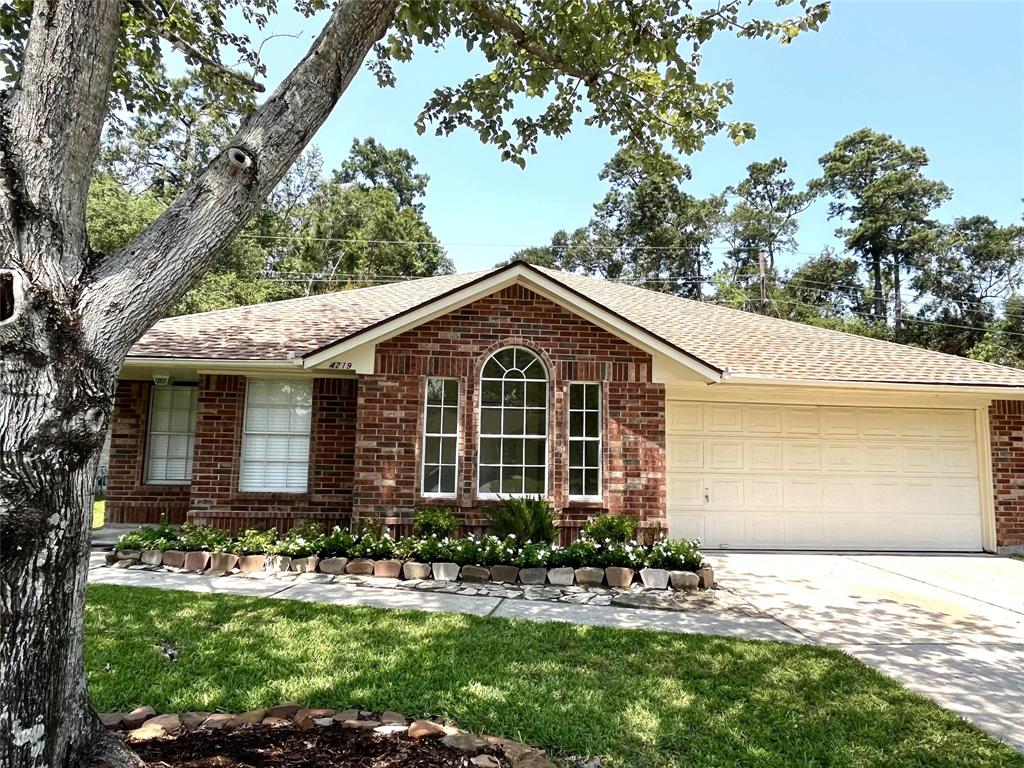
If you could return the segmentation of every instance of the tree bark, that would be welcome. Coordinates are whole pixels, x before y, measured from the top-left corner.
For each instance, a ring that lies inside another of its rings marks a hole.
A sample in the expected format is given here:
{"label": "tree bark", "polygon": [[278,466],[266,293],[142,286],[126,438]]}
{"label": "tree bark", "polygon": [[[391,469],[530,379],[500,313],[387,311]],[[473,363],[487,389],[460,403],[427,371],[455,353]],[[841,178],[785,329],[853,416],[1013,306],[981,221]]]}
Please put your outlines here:
{"label": "tree bark", "polygon": [[873,279],[873,313],[875,321],[883,323],[886,321],[886,309],[883,291],[882,268],[881,257],[873,253],[871,266]]}
{"label": "tree bark", "polygon": [[36,0],[20,83],[0,96],[0,269],[9,270],[18,283],[14,315],[0,319],[0,767],[5,768],[79,768],[101,759],[114,766],[137,765],[137,758],[101,727],[88,702],[82,654],[84,611],[93,485],[119,371],[130,346],[200,278],[222,249],[255,212],[329,114],[375,42],[384,34],[394,15],[397,0],[340,0],[310,51],[266,102],[245,122],[224,152],[137,240],[109,257],[90,250],[85,231],[85,201],[105,114],[121,9],[117,0]]}

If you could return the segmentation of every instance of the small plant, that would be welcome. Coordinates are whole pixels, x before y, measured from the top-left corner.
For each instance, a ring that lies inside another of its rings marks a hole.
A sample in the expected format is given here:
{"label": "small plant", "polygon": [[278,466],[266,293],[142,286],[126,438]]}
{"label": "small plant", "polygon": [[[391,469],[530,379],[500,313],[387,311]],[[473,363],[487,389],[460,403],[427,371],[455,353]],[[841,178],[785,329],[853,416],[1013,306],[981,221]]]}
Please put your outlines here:
{"label": "small plant", "polygon": [[697,571],[704,559],[697,542],[681,539],[663,539],[654,543],[646,555],[645,562],[647,567],[671,570],[682,570]]}
{"label": "small plant", "polygon": [[268,530],[258,529],[247,529],[241,532],[227,547],[227,551],[240,556],[263,554],[267,553],[277,540],[277,530],[272,528]]}
{"label": "small plant", "polygon": [[321,544],[321,553],[326,556],[343,557],[348,557],[356,541],[356,537],[348,531],[343,529],[339,526],[335,526],[330,533],[323,537]]}
{"label": "small plant", "polygon": [[276,541],[268,552],[271,554],[294,557],[304,557],[321,551],[323,542],[325,538],[322,525],[315,522],[308,522],[294,526]]}
{"label": "small plant", "polygon": [[556,555],[555,560],[559,561],[560,568],[566,566],[575,568],[586,567],[596,567],[602,565],[602,545],[598,542],[585,538],[579,538],[563,550],[560,556]]}
{"label": "small plant", "polygon": [[622,542],[614,541],[604,546],[603,550],[597,562],[606,567],[621,567],[635,569],[643,564],[646,552],[643,546],[631,541]]}
{"label": "small plant", "polygon": [[515,536],[511,535],[503,539],[489,534],[480,541],[480,565],[488,567],[513,563],[517,549]]}
{"label": "small plant", "polygon": [[450,553],[451,561],[461,566],[466,565],[480,565],[482,553],[480,542],[476,539],[472,537],[453,540],[450,546]]}
{"label": "small plant", "polygon": [[376,560],[394,559],[396,552],[396,544],[389,534],[385,533],[379,536],[370,534],[362,536],[353,545],[351,550],[352,557]]}
{"label": "small plant", "polygon": [[538,568],[547,567],[551,561],[553,552],[551,546],[547,544],[538,542],[537,543],[528,541],[520,548],[513,558],[512,563],[521,568]]}
{"label": "small plant", "polygon": [[179,548],[178,530],[165,523],[154,527],[147,527],[126,533],[121,536],[115,546],[117,550],[132,549],[144,550],[151,549],[163,551]]}
{"label": "small plant", "polygon": [[513,535],[520,541],[528,541],[552,543],[557,535],[554,523],[555,512],[547,501],[539,497],[510,497],[503,500],[501,505],[486,508],[492,533],[501,538]]}
{"label": "small plant", "polygon": [[178,537],[180,544],[180,549],[187,551],[222,551],[230,545],[231,538],[227,531],[214,526],[196,525],[187,523],[182,525]]}
{"label": "small plant", "polygon": [[420,537],[438,536],[438,538],[453,537],[459,529],[460,521],[449,508],[433,508],[423,508],[416,511],[413,527],[413,536]]}
{"label": "small plant", "polygon": [[446,538],[442,539],[434,536],[417,539],[411,539],[415,544],[415,549],[411,557],[415,560],[422,563],[445,562],[450,562],[452,557],[451,542]]}
{"label": "small plant", "polygon": [[599,542],[626,542],[634,539],[637,527],[637,519],[627,516],[602,514],[594,518],[584,525],[581,532],[581,536]]}

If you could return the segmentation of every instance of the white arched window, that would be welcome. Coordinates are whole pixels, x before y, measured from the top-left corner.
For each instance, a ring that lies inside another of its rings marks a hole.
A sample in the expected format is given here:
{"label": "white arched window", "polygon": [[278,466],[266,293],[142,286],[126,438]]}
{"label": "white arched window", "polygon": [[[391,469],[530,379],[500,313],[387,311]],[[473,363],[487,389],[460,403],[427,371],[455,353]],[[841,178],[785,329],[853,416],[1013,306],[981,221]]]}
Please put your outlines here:
{"label": "white arched window", "polygon": [[510,347],[496,352],[485,364],[481,373],[481,385],[478,463],[478,490],[481,495],[544,495],[547,491],[547,423],[548,383],[546,369],[537,355],[526,348]]}

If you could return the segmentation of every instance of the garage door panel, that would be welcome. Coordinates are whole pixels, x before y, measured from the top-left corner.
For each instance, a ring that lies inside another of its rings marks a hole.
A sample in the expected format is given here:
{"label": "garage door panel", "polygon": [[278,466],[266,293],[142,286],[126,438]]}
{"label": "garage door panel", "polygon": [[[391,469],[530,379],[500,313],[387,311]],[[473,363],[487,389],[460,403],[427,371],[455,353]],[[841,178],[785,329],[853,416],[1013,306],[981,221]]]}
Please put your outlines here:
{"label": "garage door panel", "polygon": [[708,547],[775,547],[782,548],[979,550],[982,542],[975,411],[951,409],[920,409],[678,402],[666,403],[669,423],[667,447],[669,521],[671,534],[701,539]]}

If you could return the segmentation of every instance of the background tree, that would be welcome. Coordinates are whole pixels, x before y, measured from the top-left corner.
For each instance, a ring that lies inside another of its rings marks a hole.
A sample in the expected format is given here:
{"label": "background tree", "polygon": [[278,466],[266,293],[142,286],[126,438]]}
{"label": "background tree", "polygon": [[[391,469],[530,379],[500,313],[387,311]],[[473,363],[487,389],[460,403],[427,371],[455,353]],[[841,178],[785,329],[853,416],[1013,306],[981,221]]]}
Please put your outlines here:
{"label": "background tree", "polygon": [[[455,86],[439,87],[425,105],[417,124],[446,134],[464,125],[498,147],[504,157],[522,165],[541,135],[563,136],[588,103],[585,122],[607,128],[629,149],[648,152],[666,142],[683,151],[697,149],[708,134],[726,131],[739,141],[753,134],[751,125],[725,122],[720,110],[730,102],[731,83],[702,83],[697,71],[702,44],[723,29],[746,38],[778,36],[784,42],[826,20],[829,6],[802,1],[794,20],[749,19],[740,0],[697,11],[671,0],[651,0],[640,14],[632,4],[483,0],[337,0],[312,48],[262,104],[254,107],[263,65],[248,36],[229,26],[240,17],[264,27],[277,6],[270,0],[183,0],[172,4],[107,0],[37,0],[0,5],[0,61],[13,85],[0,94],[0,257],[8,295],[0,321],[0,588],[0,764],[14,768],[66,768],[102,760],[116,766],[138,761],[103,728],[88,704],[82,661],[83,613],[92,490],[119,370],[132,343],[179,301],[254,216],[332,110],[372,48],[377,51],[373,69],[382,86],[395,82],[390,60],[409,61],[416,48],[458,38],[482,52],[485,70]],[[87,239],[86,206],[104,122],[110,113],[181,114],[164,63],[165,42],[180,51],[189,67],[202,72],[200,88],[246,118],[213,159],[135,239],[110,254],[95,250]],[[238,54],[247,73],[224,65],[222,55]],[[526,114],[522,96],[540,101],[540,113]],[[310,13],[323,9],[322,0],[311,0],[300,7]]]}
{"label": "background tree", "polygon": [[889,317],[886,300],[885,275],[889,277],[893,298],[893,316],[897,333],[901,326],[902,300],[902,277],[904,270],[914,271],[933,254],[939,242],[941,227],[929,217],[934,210],[952,195],[945,183],[927,179],[922,173],[929,160],[923,147],[909,147],[891,136],[865,128],[839,140],[833,149],[818,160],[824,174],[811,184],[813,190],[830,194],[833,199],[829,204],[830,217],[845,217],[851,225],[837,230],[836,235],[844,238],[846,247],[857,253],[871,276],[873,292],[873,314],[876,322],[887,322]]}
{"label": "background tree", "polygon": [[1012,295],[1002,305],[1001,316],[989,323],[978,342],[969,350],[968,357],[998,364],[1024,368],[1024,296]]}

